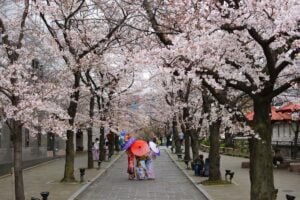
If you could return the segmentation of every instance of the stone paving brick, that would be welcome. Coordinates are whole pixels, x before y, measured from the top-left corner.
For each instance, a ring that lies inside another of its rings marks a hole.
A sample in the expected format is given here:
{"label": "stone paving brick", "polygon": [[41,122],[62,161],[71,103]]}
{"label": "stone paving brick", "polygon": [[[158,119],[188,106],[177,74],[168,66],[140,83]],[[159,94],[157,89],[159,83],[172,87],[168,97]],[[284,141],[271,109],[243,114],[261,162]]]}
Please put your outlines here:
{"label": "stone paving brick", "polygon": [[207,199],[197,190],[181,171],[176,167],[164,150],[163,150],[160,157],[155,160],[155,166],[156,180],[129,180],[126,172],[127,168],[127,160],[126,154],[114,164],[108,171],[92,184],[75,199],[82,200],[130,200],[195,200],[203,200]]}

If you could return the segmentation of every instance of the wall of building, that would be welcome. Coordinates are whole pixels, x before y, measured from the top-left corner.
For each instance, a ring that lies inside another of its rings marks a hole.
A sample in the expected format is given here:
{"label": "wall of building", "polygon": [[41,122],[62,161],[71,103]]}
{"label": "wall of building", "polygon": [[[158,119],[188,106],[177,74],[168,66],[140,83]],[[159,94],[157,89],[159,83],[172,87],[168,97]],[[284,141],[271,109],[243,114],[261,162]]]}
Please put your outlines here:
{"label": "wall of building", "polygon": [[[283,157],[287,158],[291,157],[291,147],[293,144],[295,135],[294,130],[296,130],[296,126],[295,123],[291,122],[293,123],[282,121],[284,122],[277,122],[273,124],[272,144],[273,148],[281,149],[280,150],[280,152]],[[298,137],[298,152],[300,152],[300,134]],[[300,157],[300,153],[298,153],[298,157]]]}
{"label": "wall of building", "polygon": [[[272,141],[293,141],[295,136],[294,130],[296,129],[295,126],[295,125],[296,124],[287,122],[283,121],[285,122],[277,122],[273,124],[273,128]],[[299,134],[299,138],[300,140],[300,136]],[[300,144],[300,141],[299,142]]]}
{"label": "wall of building", "polygon": [[[22,157],[23,161],[35,160],[53,156],[53,153],[48,154],[53,151],[53,147],[49,143],[49,135],[40,135],[40,138],[38,135],[30,134],[28,130],[24,129],[22,131],[22,142],[23,140]],[[10,139],[10,132],[8,127],[5,124],[0,127],[0,164],[11,163],[13,160],[13,152],[12,143]],[[56,155],[64,155],[65,144],[65,140],[59,137],[55,137],[54,142],[54,148],[56,152]]]}

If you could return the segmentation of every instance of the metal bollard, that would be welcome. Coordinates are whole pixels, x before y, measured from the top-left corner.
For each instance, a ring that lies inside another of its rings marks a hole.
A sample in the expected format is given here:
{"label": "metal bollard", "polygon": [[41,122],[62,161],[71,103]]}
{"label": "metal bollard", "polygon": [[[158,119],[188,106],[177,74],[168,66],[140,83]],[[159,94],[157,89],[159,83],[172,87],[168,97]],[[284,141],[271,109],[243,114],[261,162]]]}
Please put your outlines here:
{"label": "metal bollard", "polygon": [[42,200],[47,200],[49,195],[49,192],[45,191],[46,192],[42,192],[40,193],[42,197]]}
{"label": "metal bollard", "polygon": [[186,169],[189,169],[189,160],[186,160],[184,161],[186,165]]}
{"label": "metal bollard", "polygon": [[295,198],[295,196],[290,195],[286,194],[286,199],[289,200],[294,200]]}
{"label": "metal bollard", "polygon": [[101,166],[101,162],[103,161],[99,160],[98,161],[98,168],[99,170]]}
{"label": "metal bollard", "polygon": [[81,183],[84,182],[85,168],[81,168],[79,169],[80,173],[80,181]]}

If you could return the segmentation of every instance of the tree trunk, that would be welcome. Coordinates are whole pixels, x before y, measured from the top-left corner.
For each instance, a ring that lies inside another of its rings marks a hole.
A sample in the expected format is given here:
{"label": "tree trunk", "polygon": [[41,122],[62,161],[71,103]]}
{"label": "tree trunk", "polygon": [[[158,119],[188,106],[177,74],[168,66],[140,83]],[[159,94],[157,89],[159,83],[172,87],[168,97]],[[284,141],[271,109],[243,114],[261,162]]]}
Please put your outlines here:
{"label": "tree trunk", "polygon": [[275,200],[277,192],[274,187],[272,157],[271,143],[272,129],[270,115],[271,111],[271,107],[270,102],[266,102],[258,100],[254,100],[254,112],[253,129],[259,138],[253,136],[249,143],[250,151],[250,170],[251,192],[251,200]]}
{"label": "tree trunk", "polygon": [[111,132],[110,133],[108,140],[109,155],[110,158],[114,153],[114,148],[115,144],[114,146],[115,142],[114,143],[115,139],[114,134],[115,136],[115,134]]}
{"label": "tree trunk", "polygon": [[103,126],[101,127],[100,128],[100,135],[99,150],[100,150],[99,159],[101,161],[105,161],[105,156],[106,152],[105,147],[105,138],[104,131],[105,131]]}
{"label": "tree trunk", "polygon": [[190,130],[185,130],[185,151],[184,160],[189,161],[191,160],[190,151]]}
{"label": "tree trunk", "polygon": [[197,131],[194,129],[192,130],[191,131],[191,144],[193,159],[194,161],[199,155],[199,139]]}
{"label": "tree trunk", "polygon": [[178,133],[177,123],[176,116],[173,117],[172,125],[173,133],[173,137],[175,145],[175,153],[182,153],[180,141]]}
{"label": "tree trunk", "polygon": [[25,200],[24,191],[23,175],[22,170],[22,124],[18,121],[12,120],[12,133],[11,133],[13,136],[14,156],[14,168],[15,188],[15,199],[18,200]]}
{"label": "tree trunk", "polygon": [[225,142],[224,140],[225,144],[225,147],[233,147],[233,139],[231,133],[229,133],[229,127],[226,127],[225,130]]}
{"label": "tree trunk", "polygon": [[210,131],[209,139],[210,143],[209,154],[209,179],[210,181],[214,181],[221,180],[220,163],[220,155],[219,151],[220,141],[219,143],[220,137],[220,129],[221,121],[219,118],[217,121],[213,122],[212,123],[209,127],[209,133]]}
{"label": "tree trunk", "polygon": [[293,148],[292,160],[293,159],[297,159],[298,150],[298,146],[297,143],[298,145],[298,140],[300,129],[300,121],[297,121],[296,124],[296,130],[294,131],[295,133]]}
{"label": "tree trunk", "polygon": [[[212,181],[216,181],[221,180],[220,163],[220,154],[219,150],[220,142],[220,131],[221,119],[217,119],[215,122],[214,120],[210,126],[209,124],[209,139],[210,143],[209,152],[209,180]],[[209,114],[211,111],[211,104],[215,101],[208,94],[208,92],[205,88],[202,93],[203,103],[203,112]]]}
{"label": "tree trunk", "polygon": [[[74,131],[72,130],[67,130],[66,150],[66,154],[65,159],[66,160],[65,165],[64,178],[60,181],[65,182],[72,182],[76,181],[74,175],[74,155],[75,157],[74,148]],[[74,75],[74,86],[73,84],[74,91],[71,96],[70,104],[69,105],[68,109],[68,113],[70,117],[69,121],[69,125],[73,127],[78,105],[79,96],[80,76],[80,71],[76,71],[73,75]]]}
{"label": "tree trunk", "polygon": [[64,177],[62,180],[62,182],[72,182],[76,181],[74,175],[74,158],[75,154],[74,147],[74,133],[72,130],[68,130],[67,133],[66,149],[66,153],[65,160],[66,160],[65,165]]}
{"label": "tree trunk", "polygon": [[93,148],[92,141],[92,136],[93,134],[92,127],[90,127],[87,129],[88,139],[88,168],[90,169],[94,168],[93,154],[92,149]]}
{"label": "tree trunk", "polygon": [[[91,169],[94,167],[93,154],[92,150],[93,146],[92,144],[93,128],[93,122],[90,122],[89,127],[87,130],[88,138],[88,168]],[[90,109],[89,113],[90,119],[93,119],[94,113],[94,106],[95,104],[94,97],[92,94],[92,97],[90,99]]]}

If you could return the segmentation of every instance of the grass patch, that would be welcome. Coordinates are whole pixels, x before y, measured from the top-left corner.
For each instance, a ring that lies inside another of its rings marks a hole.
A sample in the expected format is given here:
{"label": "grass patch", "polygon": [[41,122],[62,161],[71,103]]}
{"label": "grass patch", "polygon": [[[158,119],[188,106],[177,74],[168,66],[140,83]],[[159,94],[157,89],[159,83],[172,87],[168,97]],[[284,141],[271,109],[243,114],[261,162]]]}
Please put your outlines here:
{"label": "grass patch", "polygon": [[210,185],[223,185],[232,184],[228,181],[224,180],[211,181],[209,180],[203,180],[205,181],[200,182],[200,184],[209,186]]}

